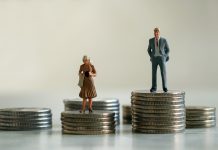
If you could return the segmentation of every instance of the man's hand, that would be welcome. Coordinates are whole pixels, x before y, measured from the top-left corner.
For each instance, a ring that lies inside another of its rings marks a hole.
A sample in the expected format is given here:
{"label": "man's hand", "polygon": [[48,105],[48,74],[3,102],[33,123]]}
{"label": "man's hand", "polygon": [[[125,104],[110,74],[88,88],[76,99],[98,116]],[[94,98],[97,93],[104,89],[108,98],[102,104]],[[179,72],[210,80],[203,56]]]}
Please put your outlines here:
{"label": "man's hand", "polygon": [[169,61],[169,56],[167,56],[166,61],[166,62]]}

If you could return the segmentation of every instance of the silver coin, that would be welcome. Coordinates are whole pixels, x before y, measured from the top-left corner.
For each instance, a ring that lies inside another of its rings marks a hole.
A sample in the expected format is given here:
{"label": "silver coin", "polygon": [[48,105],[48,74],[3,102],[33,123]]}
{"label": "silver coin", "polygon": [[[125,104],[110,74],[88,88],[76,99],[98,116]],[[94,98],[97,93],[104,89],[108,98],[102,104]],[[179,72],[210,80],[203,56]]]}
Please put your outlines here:
{"label": "silver coin", "polygon": [[176,113],[178,112],[166,114],[161,114],[161,115],[157,113],[149,113],[151,114],[145,113],[146,114],[136,112],[132,112],[132,116],[143,117],[143,118],[146,117],[144,118],[149,117],[154,117],[165,118],[180,117],[185,117],[185,113],[184,112],[180,112]]}
{"label": "silver coin", "polygon": [[211,115],[207,116],[196,116],[198,117],[194,116],[187,116],[186,119],[188,121],[195,121],[208,120],[216,120],[216,116],[214,115]]}
{"label": "silver coin", "polygon": [[50,124],[46,125],[42,125],[36,126],[28,126],[30,127],[26,126],[24,127],[20,126],[18,127],[8,126],[0,126],[0,130],[17,131],[32,130],[47,129],[51,128],[53,126]]}
{"label": "silver coin", "polygon": [[36,123],[32,124],[28,123],[0,123],[0,126],[7,127],[24,127],[22,128],[28,127],[26,128],[31,127],[36,127],[45,125],[49,125],[53,124],[50,122],[46,122],[48,123]]}
{"label": "silver coin", "polygon": [[179,101],[181,102],[177,101],[179,102],[171,101],[161,101],[163,102],[159,101],[141,101],[139,100],[135,101],[137,100],[133,101],[132,99],[131,104],[141,105],[148,106],[164,106],[179,105],[185,105],[185,101]]}
{"label": "silver coin", "polygon": [[184,112],[185,108],[185,105],[184,104],[180,105],[173,105],[163,106],[159,106],[145,105],[132,104],[133,109],[134,108],[137,108],[145,110],[152,110],[150,109],[155,110],[163,110],[168,109],[166,110],[178,109],[182,109]]}
{"label": "silver coin", "polygon": [[209,128],[217,126],[216,125],[216,123],[212,123],[210,124],[206,124],[194,125],[186,124],[186,128]]}
{"label": "silver coin", "polygon": [[[97,99],[93,99],[93,104],[96,103],[102,104],[107,103],[119,103],[119,99],[115,98],[99,98]],[[64,104],[71,104],[77,102],[82,102],[82,100],[77,98],[78,99],[66,99],[64,100]]]}
{"label": "silver coin", "polygon": [[179,121],[149,121],[151,120],[143,121],[144,122],[133,119],[132,122],[134,125],[138,125],[141,126],[139,125],[146,126],[163,126],[178,125],[185,125],[185,120]]}
{"label": "silver coin", "polygon": [[62,112],[61,115],[63,116],[67,116],[75,118],[86,118],[101,117],[106,117],[106,116],[110,117],[114,117],[115,113],[110,111],[95,111],[92,113],[81,113],[77,111],[64,111],[66,112]]}
{"label": "silver coin", "polygon": [[4,114],[3,112],[1,115],[0,113],[0,118],[31,118],[46,117],[52,117],[52,114],[50,113],[42,113],[28,114],[16,114],[6,113]]}
{"label": "silver coin", "polygon": [[142,121],[181,121],[186,120],[185,116],[184,115],[182,116],[163,116],[158,115],[154,116],[149,116],[143,117],[137,116],[133,116],[132,119],[140,121],[144,122]]}
{"label": "silver coin", "polygon": [[201,121],[186,121],[186,124],[200,124],[213,123],[217,121],[215,120],[203,120]]}
{"label": "silver coin", "polygon": [[115,106],[116,107],[112,106],[114,107],[105,106],[107,107],[103,106],[92,106],[92,108],[98,110],[99,109],[103,110],[101,109],[105,110],[104,109],[108,110],[112,110],[119,111],[119,107]]}
{"label": "silver coin", "polygon": [[47,120],[52,119],[52,115],[51,114],[48,116],[19,116],[9,115],[11,116],[5,115],[0,115],[0,120]]}
{"label": "silver coin", "polygon": [[23,124],[21,123],[30,124],[38,124],[46,122],[50,122],[51,124],[52,120],[53,119],[41,120],[11,120],[3,119],[5,120],[0,119],[0,123],[10,123],[8,124],[12,123],[11,124],[19,123]]}
{"label": "silver coin", "polygon": [[[119,108],[120,104],[118,103],[112,103],[106,104],[108,103],[102,104],[94,103],[93,102],[92,107],[107,107],[105,108],[110,107],[112,107]],[[65,104],[65,107],[70,107],[81,108],[82,107],[82,103],[77,103],[79,104]],[[88,102],[86,105],[87,109],[88,107]]]}
{"label": "silver coin", "polygon": [[[97,118],[102,119],[100,118],[104,119],[105,118],[106,119],[117,118],[121,117],[117,114],[113,115],[115,116],[110,115],[106,116],[102,116],[98,115],[99,116],[95,115],[85,115],[81,117],[79,117],[83,114],[89,114],[87,113],[81,113],[81,115],[71,115],[73,114],[69,115],[71,114],[65,115],[67,114],[61,114],[61,118],[72,118],[70,119],[77,118],[82,118],[80,119],[84,118],[88,119],[93,118]],[[64,111],[67,112],[76,112],[74,111]],[[112,111],[111,113],[113,113]]]}
{"label": "silver coin", "polygon": [[202,114],[206,113],[204,114],[211,113],[216,113],[216,111],[208,111],[210,110],[206,111],[194,110],[191,111],[187,109],[186,108],[186,112],[190,114],[191,114],[204,113]]}
{"label": "silver coin", "polygon": [[179,114],[184,113],[185,115],[185,113],[184,109],[170,109],[166,110],[168,109],[162,110],[158,110],[150,109],[146,110],[135,108],[132,109],[132,114],[136,113],[149,114],[170,114],[181,113]]}
{"label": "silver coin", "polygon": [[88,122],[90,123],[84,122],[76,122],[78,123],[72,122],[68,122],[64,121],[63,120],[62,125],[73,126],[114,126],[115,125],[115,121],[105,122]]}
{"label": "silver coin", "polygon": [[90,119],[84,118],[78,118],[74,119],[69,117],[62,117],[61,119],[62,121],[71,122],[77,123],[80,122],[90,123],[91,122],[110,122],[114,121],[114,118],[88,118]]}
{"label": "silver coin", "polygon": [[[96,111],[110,111],[116,113],[114,114],[119,114],[120,113],[119,110],[103,109],[102,109],[98,108],[100,109],[93,108],[93,112]],[[80,108],[65,108],[65,111],[78,111],[78,112],[82,109]],[[86,110],[86,112],[87,112],[87,111]]]}
{"label": "silver coin", "polygon": [[69,120],[73,122],[102,122],[107,121],[105,122],[110,121],[112,121],[116,119],[118,119],[110,116],[108,117],[109,116],[104,117],[106,116],[98,117],[94,117],[96,116],[92,117],[91,116],[89,117],[78,117],[80,116],[76,117],[64,116],[61,116],[61,119],[62,121]]}
{"label": "silver coin", "polygon": [[134,128],[131,130],[135,133],[139,133],[154,134],[163,134],[176,133],[180,133],[185,131],[185,128],[179,129],[164,130],[156,130],[148,129],[150,130],[146,129],[146,130]]}
{"label": "silver coin", "polygon": [[[112,111],[119,112],[119,107],[97,107],[93,106],[92,109],[95,110],[101,110]],[[81,105],[80,107],[65,107],[65,109],[72,110],[80,110],[81,109]],[[88,109],[88,108],[87,107],[87,109]]]}
{"label": "silver coin", "polygon": [[133,121],[142,122],[185,122],[186,121],[185,117],[152,117],[142,118],[133,116],[132,119]]}
{"label": "silver coin", "polygon": [[203,117],[212,116],[216,116],[216,113],[214,112],[197,112],[191,113],[186,111],[186,116],[189,117],[200,117],[205,116]]}
{"label": "silver coin", "polygon": [[3,108],[5,109],[0,109],[0,114],[27,114],[25,113],[29,114],[42,113],[51,113],[51,109],[47,108]]}
{"label": "silver coin", "polygon": [[72,131],[64,129],[63,131],[62,129],[62,133],[65,134],[69,134],[84,135],[93,135],[108,134],[114,134],[115,132],[115,130],[108,130],[94,131]]}
{"label": "silver coin", "polygon": [[173,90],[166,92],[161,91],[157,91],[153,93],[149,92],[151,91],[141,90],[135,90],[137,91],[133,91],[132,94],[132,95],[136,95],[137,97],[137,95],[146,96],[165,96],[163,97],[175,96],[180,95],[178,96],[182,95],[185,95],[185,92],[181,91],[175,91],[177,90],[171,91]]}
{"label": "silver coin", "polygon": [[189,111],[216,111],[216,108],[215,107],[211,107],[199,106],[186,106],[186,110]]}
{"label": "silver coin", "polygon": [[150,102],[156,103],[154,102],[159,103],[164,103],[162,104],[169,103],[177,103],[181,102],[180,103],[184,102],[184,100],[185,98],[181,96],[181,97],[160,97],[162,96],[154,97],[155,96],[151,97],[147,97],[143,96],[145,97],[139,96],[131,96],[131,101],[134,102],[147,102],[148,104],[148,102],[152,103]]}
{"label": "silver coin", "polygon": [[[108,111],[106,112],[111,112],[115,114],[114,117],[115,118],[119,118],[120,117],[119,113],[117,113],[113,111]],[[95,111],[105,111],[103,110],[93,110],[93,114]],[[67,110],[70,111],[77,111],[80,112],[78,110]],[[85,114],[86,114],[90,113],[86,111]],[[109,115],[109,117],[110,117],[110,116]]]}
{"label": "silver coin", "polygon": [[180,129],[184,129],[185,127],[185,125],[184,124],[178,125],[167,125],[169,126],[165,125],[163,126],[157,125],[153,125],[147,126],[149,125],[142,126],[144,125],[138,125],[132,124],[132,127],[136,129],[140,129],[144,130],[148,129],[157,130],[167,130]]}
{"label": "silver coin", "polygon": [[74,131],[80,131],[78,130],[85,131],[94,131],[109,130],[114,130],[115,128],[115,126],[73,126],[63,125],[62,123],[62,129],[64,129]]}

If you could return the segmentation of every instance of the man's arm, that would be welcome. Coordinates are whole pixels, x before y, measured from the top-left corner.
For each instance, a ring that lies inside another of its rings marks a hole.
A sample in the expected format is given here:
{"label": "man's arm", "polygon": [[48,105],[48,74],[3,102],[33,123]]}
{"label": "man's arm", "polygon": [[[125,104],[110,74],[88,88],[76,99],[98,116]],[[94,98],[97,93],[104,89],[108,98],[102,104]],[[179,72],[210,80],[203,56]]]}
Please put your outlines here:
{"label": "man's arm", "polygon": [[165,45],[165,52],[167,56],[169,55],[169,51],[170,51],[168,43],[166,39],[165,40],[166,44]]}
{"label": "man's arm", "polygon": [[150,57],[151,57],[152,53],[151,44],[150,40],[151,41],[150,39],[149,42],[148,49],[147,50]]}

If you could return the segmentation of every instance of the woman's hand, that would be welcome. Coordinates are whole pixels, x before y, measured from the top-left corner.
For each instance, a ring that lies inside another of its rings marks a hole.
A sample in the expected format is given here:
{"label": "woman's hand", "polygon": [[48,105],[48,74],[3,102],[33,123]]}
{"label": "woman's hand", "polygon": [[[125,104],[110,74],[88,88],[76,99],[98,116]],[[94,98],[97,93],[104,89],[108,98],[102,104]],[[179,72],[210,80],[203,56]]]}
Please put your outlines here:
{"label": "woman's hand", "polygon": [[89,72],[89,74],[90,76],[95,77],[97,75],[95,73]]}

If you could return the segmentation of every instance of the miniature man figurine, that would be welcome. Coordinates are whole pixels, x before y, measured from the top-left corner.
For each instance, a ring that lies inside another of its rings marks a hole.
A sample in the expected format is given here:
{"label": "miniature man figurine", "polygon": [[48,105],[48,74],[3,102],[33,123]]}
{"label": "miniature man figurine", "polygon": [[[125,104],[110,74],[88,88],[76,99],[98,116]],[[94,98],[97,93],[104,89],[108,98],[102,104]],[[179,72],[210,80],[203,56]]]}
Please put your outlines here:
{"label": "miniature man figurine", "polygon": [[154,31],[154,38],[149,39],[149,43],[148,48],[147,50],[150,57],[150,59],[152,63],[152,86],[150,90],[150,92],[156,92],[157,88],[157,67],[159,66],[160,68],[162,80],[162,83],[163,91],[166,92],[168,91],[167,86],[166,68],[166,63],[169,59],[169,47],[166,39],[162,37],[160,37],[160,30],[159,28],[155,28]]}

